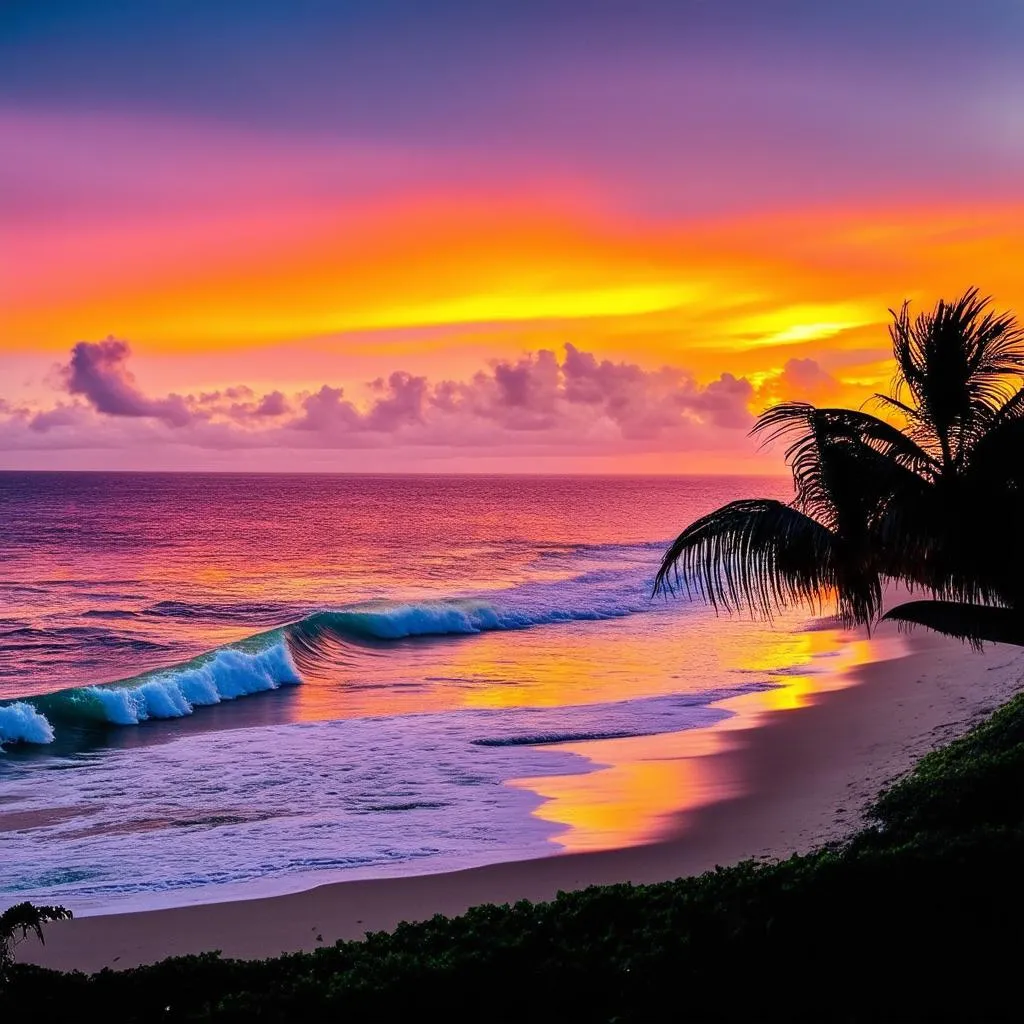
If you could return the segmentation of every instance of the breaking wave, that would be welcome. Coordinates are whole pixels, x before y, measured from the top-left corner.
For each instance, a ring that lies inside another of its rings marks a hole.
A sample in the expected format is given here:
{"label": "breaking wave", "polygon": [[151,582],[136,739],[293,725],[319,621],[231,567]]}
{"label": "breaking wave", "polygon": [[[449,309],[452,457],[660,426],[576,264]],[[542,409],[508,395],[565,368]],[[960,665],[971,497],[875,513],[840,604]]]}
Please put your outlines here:
{"label": "breaking wave", "polygon": [[23,743],[44,744],[52,742],[54,738],[54,731],[48,720],[30,702],[18,701],[0,706],[0,743]]}
{"label": "breaking wave", "polygon": [[194,709],[301,682],[283,636],[269,637],[262,648],[247,650],[236,647],[225,647],[187,663],[116,683],[74,688],[0,705],[0,744],[45,744],[54,741],[56,728],[63,724],[86,724],[136,725],[147,720],[180,718],[192,714]]}
{"label": "breaking wave", "polygon": [[361,602],[334,610],[320,611],[235,644],[217,649],[193,660],[116,682],[72,688],[0,704],[0,745],[51,743],[62,724],[129,726],[152,720],[182,718],[203,707],[303,682],[303,671],[327,664],[336,666],[353,644],[392,641],[425,636],[471,635],[493,630],[513,630],[558,623],[601,620],[625,616],[644,610],[648,603],[643,583],[636,580],[624,581],[621,573],[596,571],[584,574],[567,585],[570,600],[552,607],[549,589],[528,585],[506,592],[500,605],[481,599]]}

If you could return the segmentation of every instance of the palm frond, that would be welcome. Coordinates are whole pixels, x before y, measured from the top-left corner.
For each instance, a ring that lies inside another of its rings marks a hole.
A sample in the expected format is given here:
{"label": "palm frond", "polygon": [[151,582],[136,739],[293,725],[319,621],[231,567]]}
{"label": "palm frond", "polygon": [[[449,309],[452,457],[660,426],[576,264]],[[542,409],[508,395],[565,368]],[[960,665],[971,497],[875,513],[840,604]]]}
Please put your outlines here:
{"label": "palm frond", "polygon": [[[962,464],[990,419],[1018,388],[1024,372],[1024,334],[1012,313],[991,311],[991,298],[981,296],[977,288],[970,288],[954,302],[939,301],[933,310],[911,318],[908,301],[898,311],[891,310],[890,336],[897,365],[892,403],[907,411],[915,439],[925,448],[939,452],[946,472]],[[903,392],[909,392],[910,402],[902,402]]]}
{"label": "palm frond", "polygon": [[919,625],[978,646],[983,642],[995,642],[1024,646],[1024,621],[1019,612],[1012,609],[971,603],[936,600],[930,601],[910,601],[895,607],[883,616],[883,621],[894,621],[903,629],[909,629]]}
{"label": "palm frond", "polygon": [[[920,435],[921,417],[919,410],[893,396],[875,393],[867,402],[874,403],[899,414],[906,420],[909,430]],[[915,440],[915,444],[923,451],[920,441]],[[928,458],[934,459],[934,453],[928,453]],[[924,441],[931,440],[925,436]]]}
{"label": "palm frond", "polygon": [[774,406],[761,414],[751,431],[753,435],[763,435],[762,444],[768,444],[785,437],[795,437],[794,443],[799,444],[812,432],[838,440],[861,443],[912,468],[930,468],[935,461],[909,436],[888,422],[863,411],[838,407],[819,407],[803,402],[788,402]]}
{"label": "palm frond", "polygon": [[1024,388],[1021,388],[1005,401],[996,411],[989,425],[991,429],[1007,423],[1024,421]]}
{"label": "palm frond", "polygon": [[837,600],[839,613],[846,622],[870,623],[881,604],[881,586],[876,574],[854,567],[855,561],[843,559],[843,544],[831,531],[798,509],[773,499],[752,499],[733,502],[695,521],[679,535],[665,554],[654,584],[654,593],[672,593],[679,587],[728,612],[745,608],[768,619],[781,608],[801,604],[820,605],[831,596]]}
{"label": "palm frond", "polygon": [[43,925],[53,921],[72,919],[73,915],[71,911],[59,906],[36,906],[29,902],[24,902],[10,907],[0,914],[0,990],[7,980],[9,970],[14,961],[15,947],[32,933],[36,935],[40,943],[44,943]]}
{"label": "palm frond", "polygon": [[870,528],[872,516],[884,509],[892,494],[909,485],[916,486],[938,473],[938,464],[907,435],[894,426],[863,411],[839,408],[818,408],[808,404],[793,402],[775,406],[760,416],[751,433],[760,434],[764,445],[783,439],[789,443],[784,454],[792,472],[797,495],[794,506],[846,538],[864,534]]}
{"label": "palm frond", "polygon": [[62,906],[41,906],[26,902],[11,906],[0,915],[0,942],[7,943],[14,939],[19,930],[22,938],[28,937],[29,932],[34,932],[42,944],[44,942],[43,925],[49,922],[72,919],[73,913]]}
{"label": "palm frond", "polygon": [[1011,313],[996,313],[974,287],[958,298],[912,318],[908,302],[892,315],[890,330],[897,370],[892,394],[875,399],[906,422],[901,427],[862,410],[820,408],[801,402],[787,402],[763,412],[752,431],[766,444],[782,440],[797,494],[791,504],[765,500],[736,501],[696,521],[668,548],[657,575],[654,592],[669,593],[679,586],[726,611],[743,607],[769,617],[782,606],[835,599],[844,622],[870,624],[881,609],[881,580],[899,581],[934,597],[936,602],[913,602],[889,616],[910,623],[922,603],[921,622],[952,633],[988,630],[983,636],[1009,636],[1005,608],[1024,609],[1024,547],[1015,541],[1024,513],[1024,334]]}
{"label": "palm frond", "polygon": [[1024,487],[1024,387],[1001,406],[991,419],[984,432],[974,443],[964,471],[965,477],[970,479],[974,487],[982,487],[986,490]]}

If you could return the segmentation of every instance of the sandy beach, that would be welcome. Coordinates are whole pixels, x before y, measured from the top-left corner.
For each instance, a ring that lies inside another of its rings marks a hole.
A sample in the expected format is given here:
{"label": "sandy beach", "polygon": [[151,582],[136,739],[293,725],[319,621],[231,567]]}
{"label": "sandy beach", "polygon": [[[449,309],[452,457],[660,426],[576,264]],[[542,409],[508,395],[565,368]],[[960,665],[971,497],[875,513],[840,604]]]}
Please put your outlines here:
{"label": "sandy beach", "polygon": [[694,755],[707,778],[713,778],[721,796],[679,816],[674,838],[649,845],[609,851],[574,853],[442,874],[342,882],[283,896],[84,918],[48,927],[46,946],[26,941],[18,950],[22,961],[63,969],[125,968],[171,956],[219,949],[225,956],[255,958],[308,949],[438,914],[455,915],[478,903],[550,899],[558,892],[602,883],[664,881],[753,857],[783,857],[841,837],[860,824],[864,807],[886,781],[906,771],[920,755],[956,736],[1015,692],[1024,674],[1024,650],[992,645],[979,654],[956,642],[921,633],[909,639],[910,654],[859,666],[849,673],[844,686],[811,693],[801,708],[763,711],[757,694],[734,699],[728,706],[737,714],[709,730],[695,730]]}

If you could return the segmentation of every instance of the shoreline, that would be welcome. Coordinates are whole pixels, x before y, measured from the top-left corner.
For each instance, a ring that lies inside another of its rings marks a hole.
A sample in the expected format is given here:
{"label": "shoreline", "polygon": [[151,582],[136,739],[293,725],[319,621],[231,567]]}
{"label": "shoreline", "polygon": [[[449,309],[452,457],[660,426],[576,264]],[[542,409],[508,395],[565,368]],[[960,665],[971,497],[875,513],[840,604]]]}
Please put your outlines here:
{"label": "shoreline", "polygon": [[750,701],[749,709],[697,733],[716,738],[711,746],[700,742],[693,761],[721,779],[732,779],[737,793],[675,814],[673,838],[641,846],[589,852],[571,852],[438,874],[340,881],[289,894],[85,917],[48,926],[45,947],[32,938],[18,947],[19,961],[65,970],[122,969],[176,955],[218,950],[228,957],[259,958],[312,949],[438,914],[454,916],[477,904],[551,900],[559,891],[620,882],[647,883],[671,880],[751,858],[783,858],[844,837],[859,827],[866,806],[888,781],[908,770],[921,755],[958,735],[1017,691],[1024,672],[1024,649],[992,645],[979,654],[953,640],[923,633],[907,638],[910,653],[848,669],[846,685],[812,688],[802,706],[777,710],[757,707],[758,693],[729,700],[726,707]]}

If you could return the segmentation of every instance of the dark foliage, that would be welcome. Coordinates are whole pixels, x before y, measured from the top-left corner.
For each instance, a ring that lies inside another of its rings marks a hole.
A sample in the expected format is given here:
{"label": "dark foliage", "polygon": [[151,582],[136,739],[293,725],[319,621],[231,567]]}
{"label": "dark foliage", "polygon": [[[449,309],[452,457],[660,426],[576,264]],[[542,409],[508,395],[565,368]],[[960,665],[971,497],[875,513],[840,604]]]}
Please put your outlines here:
{"label": "dark foliage", "polygon": [[44,925],[52,921],[67,920],[73,916],[70,911],[58,906],[39,906],[24,902],[10,907],[0,914],[0,982],[3,982],[13,961],[16,945],[31,933],[35,934],[40,942],[44,942]]}
{"label": "dark foliage", "polygon": [[309,1022],[390,1020],[503,1021],[971,1021],[1019,1019],[1020,922],[1024,915],[1024,699],[1019,697],[969,736],[924,759],[912,775],[882,794],[873,810],[874,824],[843,846],[765,866],[751,862],[663,885],[600,887],[561,896],[550,904],[478,907],[458,919],[440,918],[310,953],[255,963],[222,960],[213,955],[179,958],[132,971],[61,975],[29,967],[15,968],[4,1006],[40,1020]]}

